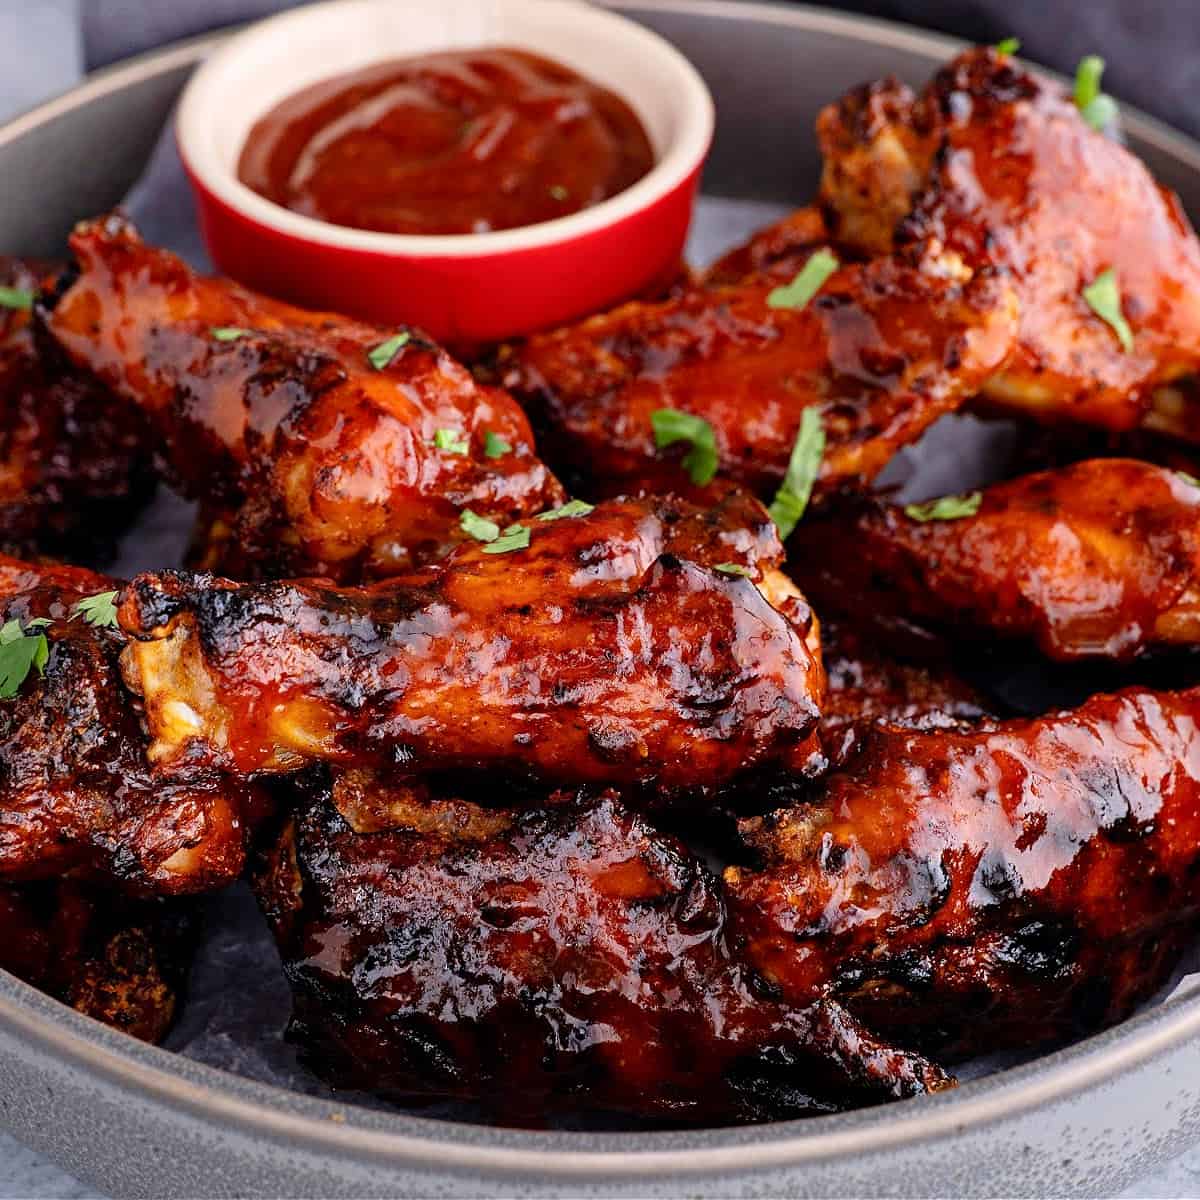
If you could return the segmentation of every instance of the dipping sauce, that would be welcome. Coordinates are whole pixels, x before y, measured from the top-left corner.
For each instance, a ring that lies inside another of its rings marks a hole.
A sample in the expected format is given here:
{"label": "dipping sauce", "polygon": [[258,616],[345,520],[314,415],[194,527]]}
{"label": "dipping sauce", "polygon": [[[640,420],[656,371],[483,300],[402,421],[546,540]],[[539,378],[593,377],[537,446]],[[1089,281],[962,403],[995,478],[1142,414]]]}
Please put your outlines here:
{"label": "dipping sauce", "polygon": [[526,226],[582,210],[626,189],[650,171],[654,156],[641,121],[621,98],[557,62],[514,48],[486,48],[438,53],[384,62],[316,84],[283,101],[253,127],[240,156],[238,178],[255,192],[295,212],[338,225],[383,232],[409,234],[468,234]]}

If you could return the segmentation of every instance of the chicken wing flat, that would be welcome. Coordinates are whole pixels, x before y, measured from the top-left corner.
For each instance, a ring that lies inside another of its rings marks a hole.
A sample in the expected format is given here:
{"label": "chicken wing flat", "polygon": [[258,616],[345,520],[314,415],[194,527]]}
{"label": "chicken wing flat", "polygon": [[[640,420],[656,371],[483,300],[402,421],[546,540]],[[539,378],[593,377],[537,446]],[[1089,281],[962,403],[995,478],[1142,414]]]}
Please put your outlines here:
{"label": "chicken wing flat", "polygon": [[465,826],[458,835],[403,832],[358,834],[321,798],[302,810],[273,851],[256,890],[278,938],[295,1001],[290,1037],[301,1044],[310,1066],[338,1086],[364,1088],[393,1099],[481,1100],[504,1123],[533,1122],[569,1110],[606,1111],[691,1122],[802,1115],[950,1086],[949,1077],[924,1060],[874,1039],[836,1005],[819,1004],[797,1012],[777,1003],[728,953],[721,885],[677,840],[652,831],[607,792],[513,815],[499,834]]}
{"label": "chicken wing flat", "polygon": [[199,891],[236,879],[243,864],[247,820],[264,807],[255,787],[225,778],[192,757],[182,758],[170,773],[151,769],[145,757],[146,740],[133,699],[123,687],[118,662],[123,639],[116,630],[89,624],[74,608],[80,600],[115,590],[117,582],[80,568],[35,566],[0,556],[0,618],[46,638],[46,658],[41,674],[33,667],[14,698],[0,700],[0,882],[56,879],[69,870],[109,880],[132,893],[165,894]]}
{"label": "chicken wing flat", "polygon": [[145,246],[127,222],[111,217],[79,226],[70,241],[80,272],[46,317],[48,329],[73,360],[141,409],[157,429],[171,474],[184,494],[203,501],[207,514],[203,564],[242,578],[316,573],[343,580],[395,573],[439,554],[459,539],[459,511],[468,507],[503,526],[562,500],[560,485],[536,457],[527,420],[513,400],[501,391],[477,386],[466,369],[414,330],[382,330],[329,314],[307,312],[258,296],[226,280],[197,277],[173,254]]}
{"label": "chicken wing flat", "polygon": [[722,287],[741,283],[759,276],[768,276],[784,282],[791,279],[815,251],[830,246],[832,239],[826,220],[819,207],[811,206],[797,210],[753,234],[747,241],[724,254],[701,275],[697,283],[705,287]]}
{"label": "chicken wing flat", "polygon": [[774,567],[782,552],[769,517],[756,502],[734,496],[718,509],[702,510],[668,497],[607,502],[585,515],[529,522],[527,547],[477,543],[461,546],[440,563],[367,589],[337,589],[312,582],[241,585],[204,575],[169,572],[139,576],[125,592],[119,619],[132,639],[125,662],[126,679],[143,698],[156,761],[168,761],[197,748],[238,771],[287,771],[315,759],[350,765],[409,765],[415,770],[495,770],[565,785],[591,782],[638,785],[668,793],[715,788],[745,770],[790,759],[815,727],[823,683],[815,621],[793,586]]}
{"label": "chicken wing flat", "polygon": [[768,273],[729,287],[691,290],[663,304],[629,304],[564,329],[532,338],[514,353],[501,376],[541,423],[546,456],[604,489],[678,490],[689,486],[679,447],[657,450],[651,415],[669,408],[700,417],[712,425],[721,474],[769,498],[783,480],[805,409],[816,408],[827,435],[818,491],[871,481],[900,447],[916,439],[932,422],[970,398],[1007,357],[1015,328],[1015,297],[1004,282],[981,273],[967,284],[887,259],[845,266],[832,275],[804,308],[772,307],[771,297],[780,280]]}
{"label": "chicken wing flat", "polygon": [[147,1042],[160,1042],[173,1024],[190,961],[193,939],[190,919],[180,908],[152,901],[133,903],[69,880],[0,888],[0,967],[81,1012]]}
{"label": "chicken wing flat", "polygon": [[801,584],[818,604],[851,596],[881,619],[923,622],[934,629],[1030,639],[1048,656],[1060,660],[1092,658],[1129,659],[1153,648],[1200,644],[1200,485],[1174,471],[1133,460],[1099,458],[1001,483],[984,491],[977,512],[951,520],[917,519],[904,508],[870,500],[805,520],[794,539],[794,569]]}
{"label": "chicken wing flat", "polygon": [[[939,71],[919,98],[892,80],[860,88],[820,115],[817,129],[826,163],[822,191],[835,237],[866,254],[935,249],[943,261],[957,259],[970,271],[996,267],[1008,271],[1020,296],[1020,328],[1014,355],[984,384],[984,397],[997,406],[1053,421],[1070,420],[1122,431],[1144,424],[1194,441],[1200,438],[1195,405],[1170,384],[1195,374],[1200,361],[1200,247],[1176,197],[1158,185],[1140,161],[1121,145],[1089,126],[1064,88],[1025,70],[1007,55],[980,48],[962,54]],[[1116,315],[1127,324],[1131,340],[1093,308],[1087,293],[1107,271],[1115,275]]]}
{"label": "chicken wing flat", "polygon": [[[153,492],[146,433],[138,413],[121,404],[96,381],[75,370],[36,342],[29,308],[0,306],[0,548],[12,554],[43,554],[100,564],[113,556],[115,538]],[[0,258],[0,284],[22,300],[32,301],[44,273],[34,264]]]}
{"label": "chicken wing flat", "polygon": [[962,733],[877,727],[847,771],[830,776],[821,801],[742,824],[764,861],[759,869],[728,868],[732,929],[750,960],[793,1005],[831,994],[881,1037],[902,1029],[906,1043],[953,1057],[1076,1036],[1121,1019],[1162,984],[1196,931],[1200,897],[1200,690],[1166,694],[1134,689],[1095,697],[1076,710]]}

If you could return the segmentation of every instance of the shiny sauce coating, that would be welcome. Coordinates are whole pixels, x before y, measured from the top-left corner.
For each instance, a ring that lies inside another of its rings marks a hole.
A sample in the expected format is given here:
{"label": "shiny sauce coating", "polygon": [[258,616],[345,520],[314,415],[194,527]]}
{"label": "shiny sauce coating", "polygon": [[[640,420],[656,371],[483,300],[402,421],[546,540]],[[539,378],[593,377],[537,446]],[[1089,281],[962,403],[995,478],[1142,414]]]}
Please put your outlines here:
{"label": "shiny sauce coating", "polygon": [[239,158],[238,179],[261,195],[300,214],[342,226],[399,234],[470,234],[525,226],[578,212],[627,189],[653,167],[653,151],[638,117],[620,97],[555,61],[512,48],[487,48],[442,52],[383,62],[315,84],[281,102],[253,126]]}

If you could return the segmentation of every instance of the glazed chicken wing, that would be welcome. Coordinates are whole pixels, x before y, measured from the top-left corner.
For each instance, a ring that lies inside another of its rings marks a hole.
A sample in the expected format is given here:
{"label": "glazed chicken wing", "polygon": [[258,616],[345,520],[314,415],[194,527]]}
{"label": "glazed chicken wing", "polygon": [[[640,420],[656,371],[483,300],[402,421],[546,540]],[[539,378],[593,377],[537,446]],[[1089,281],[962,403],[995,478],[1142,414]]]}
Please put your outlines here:
{"label": "glazed chicken wing", "polygon": [[514,355],[500,376],[544,425],[543,445],[548,458],[610,491],[640,487],[672,491],[688,487],[681,446],[657,450],[652,415],[670,408],[700,417],[712,425],[721,477],[739,481],[769,500],[784,477],[805,409],[818,409],[827,439],[817,490],[869,482],[900,447],[916,439],[932,422],[972,396],[1008,355],[1015,326],[1015,299],[1004,282],[981,273],[968,284],[886,259],[840,268],[803,308],[772,307],[770,299],[780,280],[768,272],[730,287],[691,290],[661,305],[633,303],[570,327],[529,339]]}
{"label": "glazed chicken wing", "polygon": [[11,290],[14,307],[0,306],[0,549],[11,554],[43,554],[99,564],[112,557],[115,539],[153,490],[146,433],[138,413],[119,403],[99,382],[75,370],[36,340],[26,301],[31,302],[43,274],[36,265],[0,258],[0,287]]}
{"label": "glazed chicken wing", "polygon": [[496,812],[485,814],[485,829],[466,822],[457,831],[356,833],[322,797],[302,810],[271,855],[257,891],[278,938],[295,1001],[291,1032],[313,1069],[340,1087],[364,1087],[393,1099],[480,1100],[493,1117],[511,1125],[582,1108],[689,1122],[793,1116],[941,1088],[952,1082],[932,1064],[873,1038],[836,1005],[820,1004],[795,1011],[781,1004],[729,955],[720,883],[673,838],[654,832],[605,793],[506,816],[498,832]]}
{"label": "glazed chicken wing", "polygon": [[32,666],[14,698],[0,699],[0,882],[58,879],[67,870],[115,882],[126,891],[148,894],[194,892],[235,880],[242,868],[247,822],[265,806],[255,787],[223,777],[192,756],[182,756],[171,772],[152,770],[145,758],[146,741],[133,700],[123,687],[117,661],[123,640],[116,630],[89,624],[74,607],[83,598],[114,592],[117,582],[80,568],[35,566],[0,556],[0,623],[17,622],[31,634],[45,636],[47,656],[41,674]]}
{"label": "glazed chicken wing", "polygon": [[[919,99],[893,80],[860,88],[820,115],[818,133],[826,163],[822,191],[835,237],[866,254],[935,251],[944,261],[960,260],[967,270],[1001,269],[1009,272],[1020,297],[1020,328],[1014,355],[984,385],[984,397],[996,406],[1050,420],[1071,420],[1121,431],[1143,425],[1200,441],[1200,424],[1188,391],[1168,386],[1195,374],[1200,361],[1200,247],[1176,197],[1158,185],[1136,156],[1086,123],[1068,93],[1056,82],[1033,75],[1004,54],[979,48],[959,56],[936,75]],[[1085,292],[1110,270],[1115,277],[1119,313],[1128,324],[1131,344],[1092,307]]]}
{"label": "glazed chicken wing", "polygon": [[896,1035],[931,1052],[959,1056],[1080,1035],[1120,1019],[1161,986],[1196,931],[1200,900],[1200,690],[1172,694],[1132,689],[1094,698],[1075,711],[962,732],[876,728],[848,770],[830,777],[820,801],[743,823],[744,831],[763,858],[760,868],[728,868],[732,931],[748,957],[789,1003],[801,1005],[832,995],[880,1036]]}
{"label": "glazed chicken wing", "polygon": [[376,329],[331,314],[306,312],[256,295],[226,280],[196,277],[175,255],[145,246],[127,222],[112,217],[79,226],[71,240],[80,273],[46,316],[49,331],[70,356],[143,411],[157,429],[171,474],[185,494],[203,501],[207,514],[202,564],[242,578],[316,573],[343,580],[396,573],[443,552],[459,538],[459,510],[468,507],[504,526],[562,500],[559,484],[536,457],[526,417],[506,394],[476,385],[467,370],[417,332]]}
{"label": "glazed chicken wing", "polygon": [[70,880],[0,888],[0,969],[6,970],[81,1012],[144,1041],[159,1042],[174,1022],[191,955],[192,923],[180,908],[155,901],[132,902]]}
{"label": "glazed chicken wing", "polygon": [[904,508],[875,501],[854,503],[804,521],[794,539],[794,573],[815,602],[835,607],[851,596],[881,621],[921,622],[935,629],[1030,639],[1048,656],[1061,660],[1092,658],[1129,659],[1155,647],[1200,644],[1200,485],[1174,471],[1132,460],[1097,459],[1023,477],[987,488],[976,512],[952,520],[914,519]]}
{"label": "glazed chicken wing", "polygon": [[197,748],[241,772],[291,770],[314,758],[353,766],[398,764],[414,770],[484,770],[569,784],[589,782],[637,785],[666,794],[715,788],[750,768],[792,759],[815,726],[823,683],[815,623],[795,589],[774,567],[782,552],[769,517],[756,502],[734,496],[718,509],[701,510],[668,497],[605,503],[586,515],[534,521],[506,547],[503,541],[465,545],[424,572],[364,589],[338,589],[309,582],[241,585],[208,576],[170,572],[138,577],[124,595],[120,621],[132,638],[124,668],[130,685],[143,696],[156,760],[168,761]]}

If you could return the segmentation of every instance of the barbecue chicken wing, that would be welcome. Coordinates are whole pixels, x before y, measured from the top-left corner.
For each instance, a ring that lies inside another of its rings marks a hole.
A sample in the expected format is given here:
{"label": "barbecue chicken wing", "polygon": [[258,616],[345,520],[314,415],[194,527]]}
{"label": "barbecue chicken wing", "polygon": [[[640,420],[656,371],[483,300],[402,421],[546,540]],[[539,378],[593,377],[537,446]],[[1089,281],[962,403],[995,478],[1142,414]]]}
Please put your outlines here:
{"label": "barbecue chicken wing", "polygon": [[823,682],[815,622],[800,595],[774,567],[782,551],[767,513],[754,501],[734,495],[715,510],[702,510],[668,497],[607,502],[586,515],[528,522],[528,547],[504,549],[501,541],[460,546],[444,561],[368,589],[337,589],[314,582],[241,585],[203,575],[168,572],[138,577],[124,595],[120,621],[132,639],[125,663],[126,678],[143,699],[158,762],[199,749],[241,772],[291,770],[311,760],[429,770],[484,770],[567,785],[589,782],[636,785],[667,794],[716,788],[744,771],[805,756],[804,741],[815,728]]}
{"label": "barbecue chicken wing", "polygon": [[201,564],[242,578],[316,573],[342,580],[395,573],[438,555],[459,539],[459,510],[468,507],[504,526],[562,500],[561,488],[533,452],[533,440],[525,417],[507,394],[476,385],[467,370],[416,332],[380,330],[329,314],[306,312],[259,296],[225,280],[196,277],[175,255],[145,246],[127,222],[112,217],[79,226],[71,240],[80,273],[45,317],[50,331],[72,359],[140,408],[157,429],[171,474],[185,494],[203,501],[206,511]]}
{"label": "barbecue chicken wing", "polygon": [[145,1041],[159,1042],[172,1026],[186,978],[193,940],[190,920],[180,908],[153,901],[134,903],[69,880],[0,888],[0,967],[85,1014]]}
{"label": "barbecue chicken wing", "polygon": [[[80,568],[35,566],[0,556],[0,623],[15,622],[46,639],[47,657],[41,674],[32,666],[14,698],[0,700],[0,882],[57,879],[68,870],[113,881],[129,892],[152,894],[193,892],[235,880],[243,866],[246,823],[265,806],[255,787],[232,781],[207,768],[195,755],[181,757],[170,772],[151,769],[145,758],[146,741],[133,700],[123,687],[118,662],[123,639],[117,630],[89,625],[73,608],[83,598],[112,591],[118,583]],[[49,624],[30,627],[31,620]]]}
{"label": "barbecue chicken wing", "polygon": [[752,961],[786,1001],[801,1006],[820,996],[834,996],[875,1032],[942,1055],[959,1056],[1075,1036],[1121,1019],[1164,982],[1183,948],[1195,936],[1200,899],[1200,689],[1176,694],[1132,689],[1094,698],[1075,711],[960,733],[877,727],[847,771],[830,777],[820,801],[743,823],[743,830],[763,858],[760,868],[727,868],[732,931]]}
{"label": "barbecue chicken wing", "polygon": [[[815,251],[831,245],[832,239],[828,226],[820,209],[813,206],[799,209],[753,234],[747,241],[724,254],[699,277],[698,285],[711,288],[735,285],[756,277],[772,277],[778,282],[788,282]],[[844,257],[843,248],[837,247],[839,259]]]}
{"label": "barbecue chicken wing", "polygon": [[[967,271],[1007,270],[1020,296],[1020,328],[1014,355],[984,385],[984,398],[999,407],[1050,420],[1071,420],[1121,431],[1143,425],[1200,441],[1200,424],[1189,381],[1182,390],[1168,386],[1194,375],[1200,362],[1200,247],[1176,197],[1158,185],[1137,157],[1086,123],[1068,93],[1056,82],[1033,75],[1006,55],[976,48],[943,67],[918,99],[896,81],[866,85],[820,114],[818,133],[826,163],[822,191],[835,238],[866,254],[910,252],[961,261]],[[1120,311],[1133,337],[1130,344],[1091,307],[1084,292],[1109,270],[1115,274]]]}
{"label": "barbecue chicken wing", "polygon": [[0,287],[11,290],[14,307],[0,306],[0,548],[6,553],[63,557],[99,564],[113,556],[115,538],[153,492],[153,481],[145,431],[139,415],[120,403],[98,382],[69,367],[60,356],[37,344],[27,302],[39,288],[40,273],[34,264],[0,258]]}
{"label": "barbecue chicken wing", "polygon": [[795,574],[815,603],[837,607],[848,596],[872,611],[878,621],[919,622],[936,629],[1031,639],[1049,657],[1061,660],[1092,658],[1129,659],[1155,647],[1200,644],[1200,485],[1174,471],[1133,460],[1100,458],[1019,478],[987,488],[975,513],[951,520],[918,520],[904,508],[873,501],[856,502],[804,521],[793,540]]}
{"label": "barbecue chicken wing", "polygon": [[500,377],[532,411],[542,428],[546,456],[607,491],[644,487],[665,491],[688,488],[680,447],[657,450],[651,415],[671,408],[700,417],[712,426],[722,477],[739,481],[769,500],[784,478],[805,408],[819,410],[827,442],[817,485],[819,491],[869,482],[900,447],[916,439],[932,422],[973,396],[1009,353],[1015,326],[1015,296],[1004,282],[981,273],[968,284],[885,259],[846,266],[832,275],[804,308],[772,307],[769,300],[780,280],[769,272],[729,287],[691,290],[663,304],[630,304],[567,328],[528,339],[502,368]]}
{"label": "barbecue chicken wing", "polygon": [[513,1125],[579,1109],[692,1122],[794,1116],[942,1088],[950,1079],[923,1059],[879,1042],[834,1003],[789,1010],[729,955],[721,885],[676,839],[655,833],[608,794],[570,798],[519,815],[485,812],[482,828],[470,822],[436,832],[356,833],[321,796],[302,810],[281,839],[256,887],[277,936],[295,998],[290,1037],[301,1044],[310,1067],[339,1086],[365,1088],[394,1099],[482,1100],[493,1117]]}

